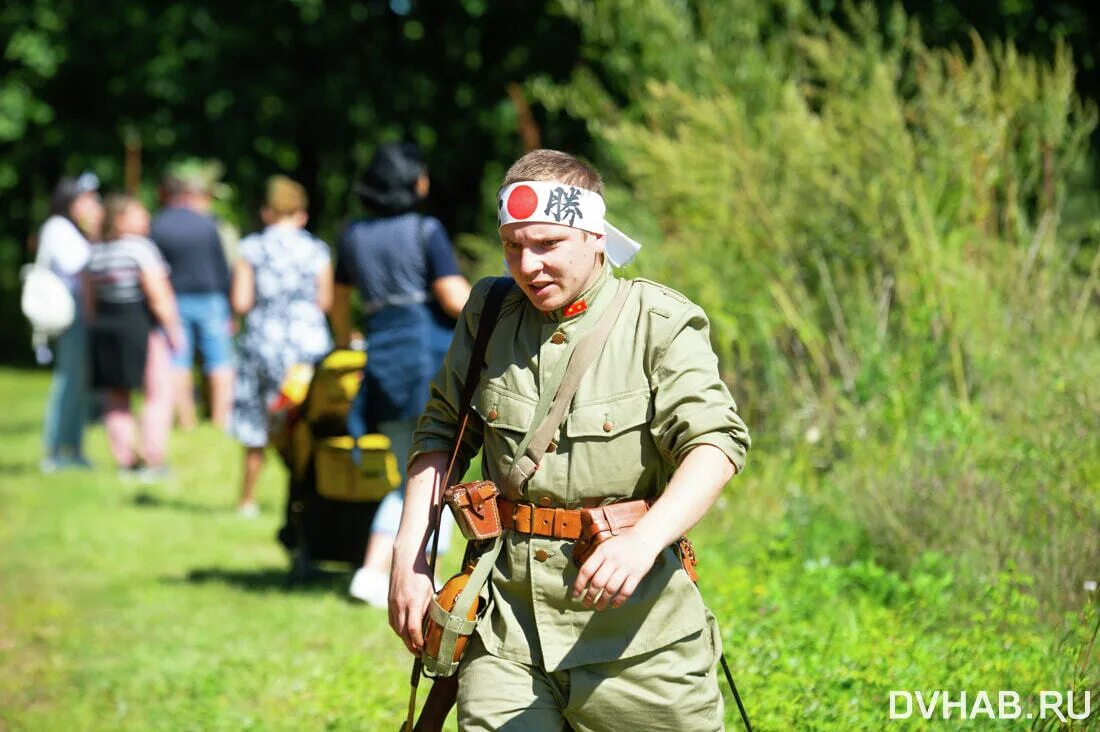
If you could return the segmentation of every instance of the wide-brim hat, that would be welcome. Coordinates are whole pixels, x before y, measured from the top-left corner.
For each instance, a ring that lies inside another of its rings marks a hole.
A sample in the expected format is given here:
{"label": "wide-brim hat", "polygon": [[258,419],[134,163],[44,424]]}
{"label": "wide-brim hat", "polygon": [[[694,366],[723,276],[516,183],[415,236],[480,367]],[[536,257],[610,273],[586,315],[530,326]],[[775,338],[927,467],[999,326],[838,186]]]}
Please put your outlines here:
{"label": "wide-brim hat", "polygon": [[413,142],[383,144],[379,147],[354,190],[366,206],[388,213],[400,213],[414,208],[421,198],[416,190],[417,181],[426,169],[420,150]]}

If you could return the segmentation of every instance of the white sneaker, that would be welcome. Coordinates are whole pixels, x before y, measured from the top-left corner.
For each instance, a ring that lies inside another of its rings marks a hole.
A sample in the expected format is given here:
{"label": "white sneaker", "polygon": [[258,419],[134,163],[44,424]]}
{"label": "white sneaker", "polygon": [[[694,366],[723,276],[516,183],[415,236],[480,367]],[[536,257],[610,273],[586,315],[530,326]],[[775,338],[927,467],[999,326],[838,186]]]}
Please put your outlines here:
{"label": "white sneaker", "polygon": [[162,465],[158,466],[145,466],[137,472],[137,478],[142,485],[153,485],[162,482],[171,477],[171,472],[167,465]]}
{"label": "white sneaker", "polygon": [[240,517],[248,519],[253,519],[259,517],[260,513],[259,506],[254,502],[247,502],[249,503],[242,504],[238,507],[237,512]]}
{"label": "white sneaker", "polygon": [[384,608],[388,607],[388,599],[389,579],[388,574],[372,569],[362,567],[356,571],[349,588],[349,595],[373,607]]}

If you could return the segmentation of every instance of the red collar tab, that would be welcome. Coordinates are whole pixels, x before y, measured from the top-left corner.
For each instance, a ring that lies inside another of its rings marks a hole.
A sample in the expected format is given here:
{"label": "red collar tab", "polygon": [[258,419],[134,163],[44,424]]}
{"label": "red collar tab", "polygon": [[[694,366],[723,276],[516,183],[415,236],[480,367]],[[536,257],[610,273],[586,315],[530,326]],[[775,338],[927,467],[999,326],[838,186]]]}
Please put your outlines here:
{"label": "red collar tab", "polygon": [[581,299],[566,307],[563,311],[563,318],[569,318],[581,314],[587,310],[587,304],[585,300]]}

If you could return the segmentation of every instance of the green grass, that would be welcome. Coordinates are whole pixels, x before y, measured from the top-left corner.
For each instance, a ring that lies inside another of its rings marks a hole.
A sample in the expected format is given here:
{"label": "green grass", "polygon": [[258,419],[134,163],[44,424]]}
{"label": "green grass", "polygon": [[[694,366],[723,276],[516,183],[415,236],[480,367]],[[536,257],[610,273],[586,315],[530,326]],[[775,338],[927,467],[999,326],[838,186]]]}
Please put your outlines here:
{"label": "green grass", "polygon": [[[240,470],[238,446],[208,426],[172,437],[173,480],[147,490],[121,482],[110,468],[102,428],[92,428],[87,443],[98,468],[88,473],[38,474],[40,416],[48,379],[43,373],[0,371],[4,408],[0,423],[0,729],[383,729],[395,730],[404,713],[410,658],[388,628],[384,612],[348,603],[344,594],[351,574],[345,571],[291,590],[283,588],[287,559],[273,538],[284,493],[282,468],[271,459],[261,485],[262,519],[243,521],[232,512]],[[705,596],[722,624],[727,656],[758,730],[922,728],[920,723],[889,723],[887,697],[890,689],[1018,690],[1024,697],[1041,689],[1097,688],[1097,657],[1086,653],[1097,615],[1089,607],[1043,623],[1022,577],[1008,573],[977,583],[957,581],[959,569],[944,557],[928,553],[908,575],[883,569],[865,549],[858,529],[801,499],[785,459],[768,453],[765,439],[752,464],[696,533]],[[954,722],[921,723],[937,729],[1010,728],[1010,722]],[[727,692],[727,728],[741,726]]]}
{"label": "green grass", "polygon": [[409,657],[388,628],[384,611],[351,604],[344,598],[350,572],[288,591],[284,588],[287,560],[274,538],[285,493],[282,467],[272,458],[265,469],[260,490],[263,515],[258,521],[241,520],[233,512],[240,472],[239,447],[209,426],[172,437],[171,454],[174,478],[149,490],[119,480],[110,466],[102,428],[92,428],[87,445],[97,468],[89,473],[38,474],[40,416],[47,380],[43,374],[0,372],[0,392],[8,397],[0,425],[0,678],[0,723],[19,729],[243,729],[394,728],[403,711]]}

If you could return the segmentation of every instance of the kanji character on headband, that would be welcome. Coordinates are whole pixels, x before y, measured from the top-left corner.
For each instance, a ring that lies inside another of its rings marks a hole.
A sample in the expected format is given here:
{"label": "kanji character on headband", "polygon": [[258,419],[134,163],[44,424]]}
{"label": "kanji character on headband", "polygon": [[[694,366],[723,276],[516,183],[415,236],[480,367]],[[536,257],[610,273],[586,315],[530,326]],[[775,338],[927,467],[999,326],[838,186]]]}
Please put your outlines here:
{"label": "kanji character on headband", "polygon": [[605,220],[606,207],[603,198],[599,193],[559,181],[542,181],[532,180],[514,183],[503,188],[498,195],[498,212],[499,226],[523,222],[536,222],[560,224],[606,237],[605,252],[613,265],[619,267],[629,264],[642,246]]}

